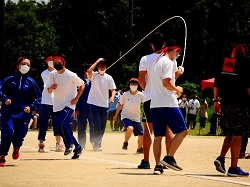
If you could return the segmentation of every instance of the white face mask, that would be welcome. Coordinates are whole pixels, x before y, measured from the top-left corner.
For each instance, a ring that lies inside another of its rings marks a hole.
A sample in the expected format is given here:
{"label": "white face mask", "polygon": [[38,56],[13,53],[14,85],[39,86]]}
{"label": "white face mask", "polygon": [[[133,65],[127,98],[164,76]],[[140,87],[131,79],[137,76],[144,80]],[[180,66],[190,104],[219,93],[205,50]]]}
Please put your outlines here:
{"label": "white face mask", "polygon": [[138,87],[138,86],[131,85],[130,88],[131,91],[136,91]]}
{"label": "white face mask", "polygon": [[98,70],[99,74],[103,75],[106,71],[107,70]]}
{"label": "white face mask", "polygon": [[54,67],[53,62],[54,61],[48,61],[48,66],[52,68]]}
{"label": "white face mask", "polygon": [[21,65],[20,69],[19,70],[22,74],[26,74],[30,69],[30,67],[26,65]]}

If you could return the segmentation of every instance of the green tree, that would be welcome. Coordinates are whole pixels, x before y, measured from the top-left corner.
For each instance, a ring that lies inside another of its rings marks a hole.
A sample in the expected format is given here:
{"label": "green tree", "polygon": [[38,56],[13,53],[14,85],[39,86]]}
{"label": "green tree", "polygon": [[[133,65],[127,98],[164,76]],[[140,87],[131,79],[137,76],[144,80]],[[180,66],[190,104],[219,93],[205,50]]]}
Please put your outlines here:
{"label": "green tree", "polygon": [[[58,50],[58,36],[54,27],[54,23],[47,17],[47,13],[48,9],[46,8],[45,4],[40,4],[33,0],[26,1],[20,0],[17,4],[10,1],[6,2],[5,15],[5,28],[6,32],[5,37],[5,55],[8,62],[16,62],[17,57],[21,55],[29,55],[34,61],[32,65],[33,69],[38,69],[39,71],[42,67],[42,61],[44,56],[51,51]],[[38,77],[40,77],[40,74],[34,74]],[[6,75],[11,72],[5,72]]]}

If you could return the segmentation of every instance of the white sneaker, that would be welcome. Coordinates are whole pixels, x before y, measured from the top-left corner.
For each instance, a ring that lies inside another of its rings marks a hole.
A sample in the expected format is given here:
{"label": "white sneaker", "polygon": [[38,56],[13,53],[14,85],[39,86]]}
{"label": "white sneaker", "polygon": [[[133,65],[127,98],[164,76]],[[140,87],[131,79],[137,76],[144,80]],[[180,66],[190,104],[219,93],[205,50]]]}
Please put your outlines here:
{"label": "white sneaker", "polygon": [[39,149],[38,147],[38,152],[43,153],[46,151],[44,150],[45,144],[43,143],[39,143],[38,145]]}
{"label": "white sneaker", "polygon": [[64,152],[64,148],[63,144],[59,143],[61,144],[56,143],[56,152]]}

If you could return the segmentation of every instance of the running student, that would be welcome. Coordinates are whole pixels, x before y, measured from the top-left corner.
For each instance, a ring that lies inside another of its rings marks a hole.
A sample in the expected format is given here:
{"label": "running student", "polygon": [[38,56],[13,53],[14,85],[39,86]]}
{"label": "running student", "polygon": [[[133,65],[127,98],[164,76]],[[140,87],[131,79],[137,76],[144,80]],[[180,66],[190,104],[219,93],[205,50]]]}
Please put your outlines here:
{"label": "running student", "polygon": [[121,119],[125,128],[127,129],[125,133],[125,141],[124,141],[122,149],[127,150],[128,144],[128,142],[133,132],[135,136],[138,136],[138,147],[136,153],[139,154],[143,153],[143,134],[144,134],[142,126],[140,122],[140,115],[141,111],[140,110],[141,104],[143,101],[143,96],[142,92],[138,91],[138,80],[135,78],[131,78],[129,82],[130,90],[124,93],[121,97],[119,101],[118,108],[117,106],[116,112],[113,118],[116,121],[120,112],[121,108],[122,110],[121,115]]}
{"label": "running student", "polygon": [[76,74],[69,70],[65,67],[66,61],[63,55],[58,54],[58,55],[53,56],[53,64],[56,71],[51,72],[46,85],[49,93],[55,92],[54,93],[53,111],[55,114],[55,127],[59,129],[59,133],[63,139],[65,146],[65,150],[64,155],[69,155],[73,150],[74,154],[71,159],[77,159],[80,155],[84,149],[77,141],[73,134],[72,127],[71,119],[73,113],[75,109],[76,104],[78,101],[84,89],[84,81],[80,78]]}
{"label": "running student", "polygon": [[4,95],[3,102],[1,110],[2,116],[1,143],[0,148],[0,166],[5,166],[5,156],[8,155],[9,150],[12,142],[13,146],[12,159],[18,159],[20,155],[20,148],[28,131],[28,126],[32,116],[32,113],[36,112],[38,102],[41,96],[41,92],[36,82],[27,74],[30,69],[31,62],[28,58],[24,57],[20,57],[17,61],[16,65],[16,69],[14,74],[3,79],[0,84],[1,90]]}
{"label": "running student", "polygon": [[[90,107],[88,103],[87,102],[88,97],[91,86],[91,78],[88,73],[87,71],[91,65],[92,64],[88,64],[84,63],[82,66],[83,74],[82,73],[79,77],[85,82],[85,88],[76,105],[76,108],[75,113],[77,117],[78,133],[78,139],[79,143],[84,147],[85,150],[86,140],[86,132],[87,124],[89,120]],[[94,129],[90,128],[90,142],[92,142],[92,134],[93,130]]]}
{"label": "running student", "polygon": [[48,91],[46,87],[46,83],[51,72],[55,70],[53,64],[53,55],[49,55],[45,58],[45,62],[47,66],[47,69],[42,72],[41,75],[44,84],[44,88],[42,92],[41,104],[42,104],[40,113],[39,118],[38,138],[39,142],[38,147],[39,145],[38,152],[42,153],[46,150],[44,150],[45,145],[44,143],[48,126],[48,122],[51,116],[52,120],[54,134],[56,141],[56,152],[60,152],[64,151],[63,146],[59,132],[58,128],[53,124],[55,123],[55,119],[53,111],[53,103],[54,93],[48,93]]}

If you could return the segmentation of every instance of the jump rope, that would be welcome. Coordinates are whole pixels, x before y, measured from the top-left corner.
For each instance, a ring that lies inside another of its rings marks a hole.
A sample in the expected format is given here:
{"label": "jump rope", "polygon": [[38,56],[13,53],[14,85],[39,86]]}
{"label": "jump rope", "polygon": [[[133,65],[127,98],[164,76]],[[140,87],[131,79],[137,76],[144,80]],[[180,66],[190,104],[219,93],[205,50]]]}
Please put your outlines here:
{"label": "jump rope", "polygon": [[[143,41],[151,34],[163,25],[169,21],[173,19],[180,19],[182,20],[184,24],[185,34],[184,40],[183,55],[181,65],[181,67],[183,67],[186,51],[187,34],[187,30],[186,21],[180,16],[175,16],[171,17],[167,19],[157,26],[151,31],[146,35],[138,42],[125,53],[119,58],[108,67],[107,66],[107,70],[117,63],[118,62],[130,52]],[[146,124],[148,131],[150,135],[151,141],[152,139],[152,135],[150,130],[148,124],[147,118],[145,113],[143,109],[143,114],[145,118],[146,122]]]}

